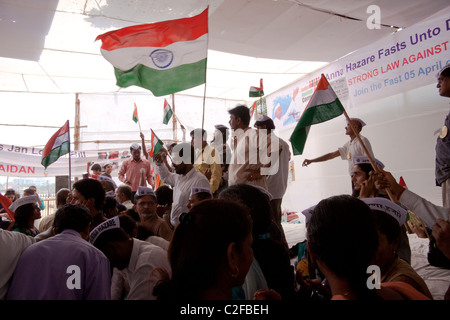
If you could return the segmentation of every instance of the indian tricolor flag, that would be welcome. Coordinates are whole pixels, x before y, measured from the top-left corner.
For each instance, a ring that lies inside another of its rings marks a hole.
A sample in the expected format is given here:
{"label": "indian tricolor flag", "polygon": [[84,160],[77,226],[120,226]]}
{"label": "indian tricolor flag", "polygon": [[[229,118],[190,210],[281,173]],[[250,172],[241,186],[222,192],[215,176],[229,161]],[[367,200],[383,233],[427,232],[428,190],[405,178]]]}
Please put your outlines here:
{"label": "indian tricolor flag", "polygon": [[309,102],[297,124],[290,138],[294,155],[298,155],[302,154],[310,127],[312,125],[330,120],[340,115],[344,112],[344,108],[334,91],[323,74],[322,74],[317,86]]}
{"label": "indian tricolor flag", "polygon": [[136,124],[139,121],[138,114],[137,106],[135,102],[134,105],[134,109],[132,119]]}
{"label": "indian tricolor flag", "polygon": [[163,124],[167,125],[169,121],[173,114],[173,112],[170,105],[169,104],[166,99],[164,99],[163,116]]}
{"label": "indian tricolor flag", "polygon": [[45,146],[43,151],[41,163],[46,169],[49,165],[56,161],[60,157],[70,152],[70,146],[69,123],[69,119],[50,139]]}
{"label": "indian tricolor flag", "polygon": [[251,86],[249,92],[249,97],[260,97],[264,96],[263,85],[263,79],[260,79],[260,87]]}
{"label": "indian tricolor flag", "polygon": [[153,157],[153,155],[158,153],[161,149],[163,145],[163,143],[156,135],[152,129],[151,130],[151,148],[149,154],[150,157]]}
{"label": "indian tricolor flag", "polygon": [[134,85],[148,89],[156,96],[168,95],[173,93],[191,88],[206,82],[207,49],[208,43],[208,7],[199,15],[192,17],[141,25],[132,26],[109,32],[98,36],[95,40],[102,39],[101,54],[114,66],[117,85],[121,87],[127,87]]}

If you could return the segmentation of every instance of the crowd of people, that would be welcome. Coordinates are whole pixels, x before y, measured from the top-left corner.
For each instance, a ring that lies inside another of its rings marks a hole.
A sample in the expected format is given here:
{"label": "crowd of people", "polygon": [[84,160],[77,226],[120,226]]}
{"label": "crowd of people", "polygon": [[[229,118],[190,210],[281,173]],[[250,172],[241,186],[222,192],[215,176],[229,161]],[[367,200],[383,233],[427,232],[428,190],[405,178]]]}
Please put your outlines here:
{"label": "crowd of people", "polygon": [[[425,282],[411,266],[411,255],[405,225],[410,210],[415,213],[429,229],[430,249],[438,267],[449,268],[450,254],[449,206],[437,206],[399,185],[394,178],[375,157],[367,138],[361,139],[357,137],[365,124],[361,119],[351,119],[345,130],[351,141],[336,151],[311,160],[304,160],[304,166],[338,157],[348,160],[353,194],[331,196],[305,211],[307,240],[289,249],[281,222],[281,204],[287,185],[290,154],[288,144],[274,134],[274,122],[266,116],[260,117],[251,129],[249,108],[243,104],[229,110],[231,134],[230,145],[227,144],[229,131],[225,125],[217,125],[213,140],[209,145],[206,132],[201,129],[191,131],[191,143],[168,144],[149,159],[142,134],[142,146],[134,142],[130,148],[131,157],[122,164],[117,177],[122,183],[117,187],[112,178],[110,163],[101,167],[89,163],[87,168],[93,171],[74,183],[71,189],[60,189],[56,196],[56,212],[43,218],[36,229],[35,221],[40,218],[43,203],[32,186],[19,198],[12,189],[1,198],[3,223],[0,232],[0,299],[19,300],[53,299],[58,300],[167,300],[171,301],[200,300],[426,300],[434,299]],[[450,96],[450,65],[439,73],[438,84],[442,96]],[[443,184],[450,174],[448,169],[441,167],[437,172],[438,181]],[[153,165],[164,183],[157,187],[151,173]],[[449,138],[445,132],[437,142],[449,146]],[[444,147],[440,146],[437,151],[441,160]]]}

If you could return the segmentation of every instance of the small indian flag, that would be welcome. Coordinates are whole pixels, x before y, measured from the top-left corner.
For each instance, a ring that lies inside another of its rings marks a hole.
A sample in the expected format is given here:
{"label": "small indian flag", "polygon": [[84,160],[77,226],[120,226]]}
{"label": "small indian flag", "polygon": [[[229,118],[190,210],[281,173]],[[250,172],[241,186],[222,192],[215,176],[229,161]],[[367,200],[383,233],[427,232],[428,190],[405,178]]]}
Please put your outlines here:
{"label": "small indian flag", "polygon": [[134,85],[148,89],[156,96],[167,95],[194,87],[206,82],[207,49],[208,45],[208,7],[200,14],[193,17],[159,22],[155,23],[132,26],[113,31],[97,36],[96,40],[102,39],[101,54],[114,66],[117,85],[121,87],[127,87]]}
{"label": "small indian flag", "polygon": [[69,124],[69,120],[67,120],[65,124],[52,136],[45,146],[43,151],[41,163],[46,169],[49,165],[58,160],[58,158],[70,152],[70,145]]}
{"label": "small indian flag", "polygon": [[163,145],[163,143],[156,135],[152,129],[151,130],[151,149],[148,156],[153,157],[153,155],[158,153],[161,149]]}
{"label": "small indian flag", "polygon": [[132,119],[136,124],[139,121],[137,107],[135,102],[134,105],[134,110]]}
{"label": "small indian flag", "polygon": [[310,127],[312,125],[330,120],[340,115],[344,112],[344,108],[333,89],[329,84],[324,74],[322,74],[317,86],[310,100],[296,126],[290,138],[294,155],[298,155],[302,154]]}
{"label": "small indian flag", "polygon": [[167,125],[169,121],[173,114],[173,112],[170,105],[169,104],[166,99],[164,99],[164,103],[163,118],[163,124]]}
{"label": "small indian flag", "polygon": [[249,92],[249,97],[260,97],[264,96],[263,85],[263,79],[260,79],[260,87],[257,87],[251,86]]}

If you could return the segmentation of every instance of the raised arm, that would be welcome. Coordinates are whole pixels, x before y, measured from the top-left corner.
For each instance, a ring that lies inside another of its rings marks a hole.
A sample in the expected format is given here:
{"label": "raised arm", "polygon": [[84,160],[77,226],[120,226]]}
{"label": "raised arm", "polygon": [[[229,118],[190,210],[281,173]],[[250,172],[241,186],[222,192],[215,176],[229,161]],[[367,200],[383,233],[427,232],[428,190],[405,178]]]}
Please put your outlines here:
{"label": "raised arm", "polygon": [[314,159],[305,159],[302,165],[303,166],[307,166],[310,164],[314,162],[321,162],[330,160],[335,158],[339,156],[340,155],[339,150],[335,150],[337,151],[331,152],[321,156]]}

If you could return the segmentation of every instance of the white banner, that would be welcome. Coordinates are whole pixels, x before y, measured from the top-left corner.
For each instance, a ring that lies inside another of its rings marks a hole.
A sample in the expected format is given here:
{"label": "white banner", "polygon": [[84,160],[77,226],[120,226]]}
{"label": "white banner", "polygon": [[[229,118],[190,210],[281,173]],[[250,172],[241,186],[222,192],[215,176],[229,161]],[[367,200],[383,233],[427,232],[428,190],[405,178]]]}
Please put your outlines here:
{"label": "white banner", "polygon": [[298,121],[310,98],[320,78],[321,72],[325,75],[343,104],[345,108],[355,108],[362,103],[419,87],[435,83],[437,72],[446,64],[450,62],[450,8],[430,18],[413,26],[395,33],[385,38],[352,53],[332,63],[326,67],[266,97],[268,116],[273,119],[277,129],[281,130],[295,125]]}
{"label": "white banner", "polygon": [[[69,175],[69,153],[63,156],[53,163],[45,170],[41,163],[43,150],[42,148],[27,147],[11,145],[0,144],[0,176],[17,176],[36,177],[59,176]],[[108,162],[113,163],[113,170],[117,172],[117,170],[125,159],[130,157],[129,149],[127,150],[117,150],[105,152],[89,151],[73,151],[70,153],[71,161],[71,172],[73,177],[81,177],[86,171],[88,162],[98,163],[102,165]]]}

